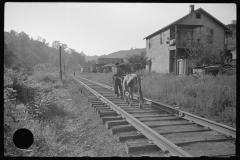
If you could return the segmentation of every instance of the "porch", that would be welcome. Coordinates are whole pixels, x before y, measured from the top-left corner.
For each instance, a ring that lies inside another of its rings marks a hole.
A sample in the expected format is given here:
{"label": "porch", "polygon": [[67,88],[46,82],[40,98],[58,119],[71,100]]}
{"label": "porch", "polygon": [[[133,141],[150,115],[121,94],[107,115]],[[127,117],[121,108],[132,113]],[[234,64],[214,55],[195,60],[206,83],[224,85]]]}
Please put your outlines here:
{"label": "porch", "polygon": [[[187,75],[192,74],[192,68],[190,60],[188,60],[187,54],[184,48],[178,48],[174,50],[169,50],[169,73],[173,73],[177,75]],[[175,52],[177,52],[177,57],[176,59]]]}
{"label": "porch", "polygon": [[188,42],[192,44],[193,44],[197,42],[201,41],[201,27],[203,27],[203,25],[190,25],[176,24],[178,25],[171,26],[170,29],[169,50],[174,50],[177,48],[185,48]]}

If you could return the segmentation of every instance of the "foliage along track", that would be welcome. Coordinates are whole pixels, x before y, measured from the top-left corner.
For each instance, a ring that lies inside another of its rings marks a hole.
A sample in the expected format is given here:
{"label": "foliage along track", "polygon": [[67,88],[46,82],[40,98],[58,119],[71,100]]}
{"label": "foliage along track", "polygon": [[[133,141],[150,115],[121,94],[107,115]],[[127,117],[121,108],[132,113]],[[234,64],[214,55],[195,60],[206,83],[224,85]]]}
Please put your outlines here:
{"label": "foliage along track", "polygon": [[[223,131],[226,135],[216,131],[220,131],[226,126],[212,122],[214,127],[207,125],[211,122],[202,118],[200,119],[196,116],[183,112],[174,113],[177,111],[165,106],[162,108],[157,106],[156,102],[152,102],[147,105],[145,104],[142,109],[138,109],[138,102],[134,100],[132,107],[129,107],[127,103],[123,99],[115,98],[115,93],[104,85],[79,77],[73,77],[77,82],[81,83],[81,91],[87,98],[92,107],[100,117],[101,121],[112,134],[117,134],[118,138],[120,142],[125,142],[125,147],[126,151],[129,155],[134,154],[140,154],[146,156],[170,156],[197,157],[201,156],[220,157],[224,157],[235,156],[235,134],[234,130],[226,128],[227,131]],[[233,134],[231,137],[226,133]],[[185,115],[188,118],[184,118]],[[201,124],[197,124],[198,121]]]}

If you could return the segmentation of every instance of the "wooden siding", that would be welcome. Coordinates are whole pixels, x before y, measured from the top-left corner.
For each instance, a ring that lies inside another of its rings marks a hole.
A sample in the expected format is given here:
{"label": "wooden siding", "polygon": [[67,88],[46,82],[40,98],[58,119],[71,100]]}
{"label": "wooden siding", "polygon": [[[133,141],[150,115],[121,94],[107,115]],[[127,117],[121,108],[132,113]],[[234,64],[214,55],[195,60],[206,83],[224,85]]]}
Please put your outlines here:
{"label": "wooden siding", "polygon": [[[152,58],[152,65],[151,70],[154,70],[160,73],[168,73],[169,71],[169,49],[168,51],[169,46],[166,42],[168,36],[170,39],[170,30],[167,30],[161,34],[163,34],[163,42],[164,43],[160,44],[160,36],[159,34],[153,37],[151,37],[151,45],[150,49],[148,44],[146,48],[147,55],[151,60]],[[149,42],[149,38],[147,41],[147,45]]]}

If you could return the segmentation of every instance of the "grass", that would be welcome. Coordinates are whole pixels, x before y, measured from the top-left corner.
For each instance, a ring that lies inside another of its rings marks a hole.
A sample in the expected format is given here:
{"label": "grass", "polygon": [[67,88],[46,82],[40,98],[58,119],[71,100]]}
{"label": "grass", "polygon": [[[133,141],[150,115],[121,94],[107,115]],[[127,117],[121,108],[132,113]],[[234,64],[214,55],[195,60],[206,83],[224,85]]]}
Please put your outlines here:
{"label": "grass", "polygon": [[[4,155],[7,156],[19,157],[23,156],[42,157],[51,157],[55,156],[59,157],[100,156],[107,156],[116,155],[125,156],[125,151],[123,146],[121,147],[115,146],[116,139],[110,136],[110,133],[101,125],[99,123],[98,117],[92,110],[83,94],[79,93],[79,86],[71,77],[63,76],[63,81],[59,81],[56,76],[57,74],[48,67],[46,71],[44,65],[43,65],[26,81],[19,81],[13,88],[17,88],[17,94],[22,94],[22,96],[16,95],[17,108],[13,105],[11,106],[7,103],[4,104],[4,109],[12,110],[11,116],[15,117],[17,121],[13,122],[7,115],[7,113],[4,114],[4,125],[8,123],[8,127],[4,127]],[[27,128],[34,134],[34,142],[30,148],[27,149],[31,152],[28,153],[15,147],[12,141],[12,135],[15,130],[21,128]],[[11,87],[12,83],[10,77],[5,75],[4,84],[5,88],[4,92],[6,100],[10,99],[9,95],[12,91],[5,90]]]}
{"label": "grass", "polygon": [[[235,127],[236,125],[236,75],[226,76],[228,75],[221,75],[213,76],[209,75],[196,77],[197,76],[177,76],[169,74],[164,74],[152,73],[141,71],[136,74],[143,76],[142,83],[142,90],[144,97],[158,101],[167,104],[174,106],[178,106],[182,110],[216,121],[230,126]],[[112,73],[103,73],[81,74],[77,74],[83,76],[86,78],[103,83],[110,86],[113,86]]]}

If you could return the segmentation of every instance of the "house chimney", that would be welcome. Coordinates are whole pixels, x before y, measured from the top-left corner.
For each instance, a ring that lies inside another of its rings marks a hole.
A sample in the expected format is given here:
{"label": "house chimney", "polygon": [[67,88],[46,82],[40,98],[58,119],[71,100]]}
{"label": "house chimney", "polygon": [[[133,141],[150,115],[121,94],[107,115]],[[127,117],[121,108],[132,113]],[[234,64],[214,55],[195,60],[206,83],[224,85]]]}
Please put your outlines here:
{"label": "house chimney", "polygon": [[190,5],[190,13],[194,11],[194,5]]}

